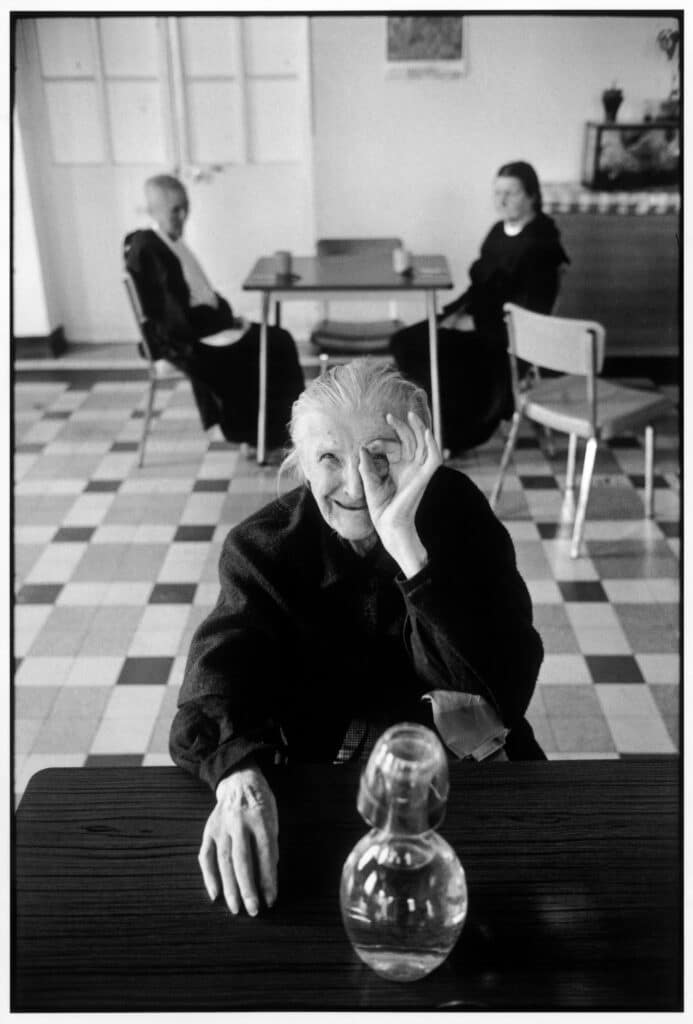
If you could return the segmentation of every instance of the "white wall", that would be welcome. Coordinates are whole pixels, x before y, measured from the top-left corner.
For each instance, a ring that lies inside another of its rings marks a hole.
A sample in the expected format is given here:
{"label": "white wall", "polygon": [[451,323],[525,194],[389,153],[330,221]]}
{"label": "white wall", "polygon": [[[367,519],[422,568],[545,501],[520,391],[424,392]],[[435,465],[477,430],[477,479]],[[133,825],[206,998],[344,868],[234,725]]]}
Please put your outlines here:
{"label": "white wall", "polygon": [[626,95],[618,119],[641,118],[645,99],[663,100],[669,93],[671,66],[656,45],[656,33],[673,21],[662,17],[517,16],[467,16],[468,74],[459,80],[385,79],[385,17],[316,17],[312,18],[316,224],[318,235],[401,234],[413,250],[447,253],[457,288],[465,285],[467,268],[492,222],[491,183],[495,170],[506,161],[525,158],[534,164],[543,181],[578,181],[584,121],[603,118],[600,95],[615,79]]}
{"label": "white wall", "polygon": [[[189,237],[217,286],[244,312],[257,317],[257,302],[240,293],[242,275],[256,252],[284,247],[305,253],[320,235],[401,234],[412,249],[443,252],[449,257],[457,290],[465,286],[467,269],[494,217],[491,201],[491,178],[500,164],[510,159],[529,159],[545,181],[576,181],[579,176],[584,121],[602,118],[600,93],[616,79],[626,96],[618,118],[641,117],[643,101],[664,99],[670,88],[671,66],[656,44],[657,31],[673,21],[662,17],[519,16],[466,16],[468,74],[454,81],[390,79],[385,78],[385,16],[314,16],[310,19],[313,116],[313,164],[298,170],[300,182],[287,192],[280,179],[281,165],[237,167],[215,179],[214,189],[232,188],[232,201],[202,185],[196,190]],[[21,44],[18,51],[17,100],[20,122],[28,126],[25,155],[35,226],[27,220],[23,176],[15,188],[16,246],[16,328],[19,333],[41,333],[64,323],[69,339],[117,340],[135,336],[120,284],[120,242],[123,232],[141,221],[141,180],[159,167],[57,166],[50,157],[42,85],[31,58]],[[235,225],[239,210],[246,211],[253,228],[236,235],[231,254],[215,240],[217,233]],[[405,317],[421,317],[420,302],[401,309]],[[37,299],[38,263],[43,267],[44,299]],[[262,195],[271,197],[275,207],[258,206]],[[306,202],[286,198],[300,193]],[[314,200],[310,206],[312,169]],[[283,215],[271,214],[279,204]]]}
{"label": "white wall", "polygon": [[13,212],[13,333],[16,337],[46,337],[52,330],[48,315],[34,219],[29,192],[23,144],[15,113],[13,120],[14,149],[13,154],[14,201]]}

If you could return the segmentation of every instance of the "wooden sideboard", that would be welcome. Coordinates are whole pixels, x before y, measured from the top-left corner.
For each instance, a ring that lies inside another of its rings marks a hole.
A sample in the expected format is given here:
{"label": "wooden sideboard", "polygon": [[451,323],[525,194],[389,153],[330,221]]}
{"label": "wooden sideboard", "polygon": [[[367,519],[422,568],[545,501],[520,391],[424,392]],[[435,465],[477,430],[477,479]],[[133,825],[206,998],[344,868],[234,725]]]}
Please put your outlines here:
{"label": "wooden sideboard", "polygon": [[555,219],[571,262],[565,273],[556,310],[557,315],[598,320],[607,328],[607,357],[677,357],[680,343],[679,272],[681,230],[679,192],[594,192],[577,185],[551,186],[544,187],[544,210]]}

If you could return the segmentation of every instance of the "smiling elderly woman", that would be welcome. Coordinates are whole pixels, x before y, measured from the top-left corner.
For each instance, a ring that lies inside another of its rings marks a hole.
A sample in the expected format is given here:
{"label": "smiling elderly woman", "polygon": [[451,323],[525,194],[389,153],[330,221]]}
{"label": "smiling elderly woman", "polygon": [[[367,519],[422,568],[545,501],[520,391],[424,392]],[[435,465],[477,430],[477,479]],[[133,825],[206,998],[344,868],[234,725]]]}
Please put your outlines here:
{"label": "smiling elderly woman", "polygon": [[216,606],[194,635],[169,743],[174,762],[209,783],[218,799],[205,827],[199,859],[208,893],[213,900],[222,888],[229,910],[258,913],[260,893],[269,906],[277,897],[277,811],[261,765],[279,762],[338,762],[365,757],[380,732],[397,720],[419,721],[434,727],[457,757],[543,758],[525,716],[544,651],[534,628],[529,594],[517,570],[511,538],[492,513],[483,495],[464,474],[442,466],[425,393],[392,369],[367,359],[336,367],[311,383],[294,404],[290,429],[293,447],[282,468],[297,470],[302,484],[230,530],[220,560],[221,592]]}

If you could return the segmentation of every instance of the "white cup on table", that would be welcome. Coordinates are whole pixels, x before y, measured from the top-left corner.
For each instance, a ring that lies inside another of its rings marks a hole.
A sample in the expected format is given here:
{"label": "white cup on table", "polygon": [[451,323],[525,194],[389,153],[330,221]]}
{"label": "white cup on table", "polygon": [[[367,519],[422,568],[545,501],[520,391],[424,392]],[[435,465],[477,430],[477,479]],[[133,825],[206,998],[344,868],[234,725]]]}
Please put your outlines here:
{"label": "white cup on table", "polygon": [[279,250],[275,252],[276,268],[277,275],[281,277],[289,277],[292,272],[292,253],[287,250]]}
{"label": "white cup on table", "polygon": [[411,253],[401,246],[393,249],[393,268],[396,274],[405,274],[410,272],[412,268],[412,260]]}

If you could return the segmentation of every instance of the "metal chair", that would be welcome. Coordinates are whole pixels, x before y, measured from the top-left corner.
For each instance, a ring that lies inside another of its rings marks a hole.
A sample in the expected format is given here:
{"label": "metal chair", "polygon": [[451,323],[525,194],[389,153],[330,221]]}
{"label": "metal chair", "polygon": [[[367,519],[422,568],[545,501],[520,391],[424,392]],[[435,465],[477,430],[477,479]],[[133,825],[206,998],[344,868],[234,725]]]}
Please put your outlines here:
{"label": "metal chair", "polygon": [[143,467],[145,449],[150,427],[155,393],[157,384],[161,382],[182,379],[187,379],[186,375],[171,363],[162,359],[154,359],[149,338],[150,322],[143,311],[135,283],[130,273],[126,270],[123,277],[123,282],[128,299],[139,330],[140,338],[138,349],[147,361],[148,382],[149,383],[146,406],[138,452],[138,466]]}
{"label": "metal chair", "polygon": [[[389,342],[393,334],[405,325],[397,316],[396,303],[389,303],[389,318],[367,321],[335,320],[329,318],[329,303],[322,302],[322,318],[311,333],[310,343],[318,349],[321,373],[325,372],[331,359],[343,359],[361,355],[386,355],[389,351]],[[319,257],[346,257],[366,253],[391,255],[393,250],[401,246],[401,240],[397,238],[327,238],[318,240],[316,250]]]}
{"label": "metal chair", "polygon": [[[601,324],[591,321],[568,319],[533,313],[512,303],[505,303],[504,308],[508,330],[510,361],[515,410],[490,503],[495,510],[522,419],[569,435],[565,510],[574,509],[573,497],[578,436],[587,439],[570,552],[572,558],[578,557],[584,526],[594,465],[599,441],[645,428],[645,514],[650,519],[653,514],[654,421],[672,411],[674,406],[667,397],[658,393],[646,392],[598,379],[605,356],[605,330]],[[516,361],[519,357],[539,367],[560,372],[562,376],[543,379],[530,377],[521,389]]]}

